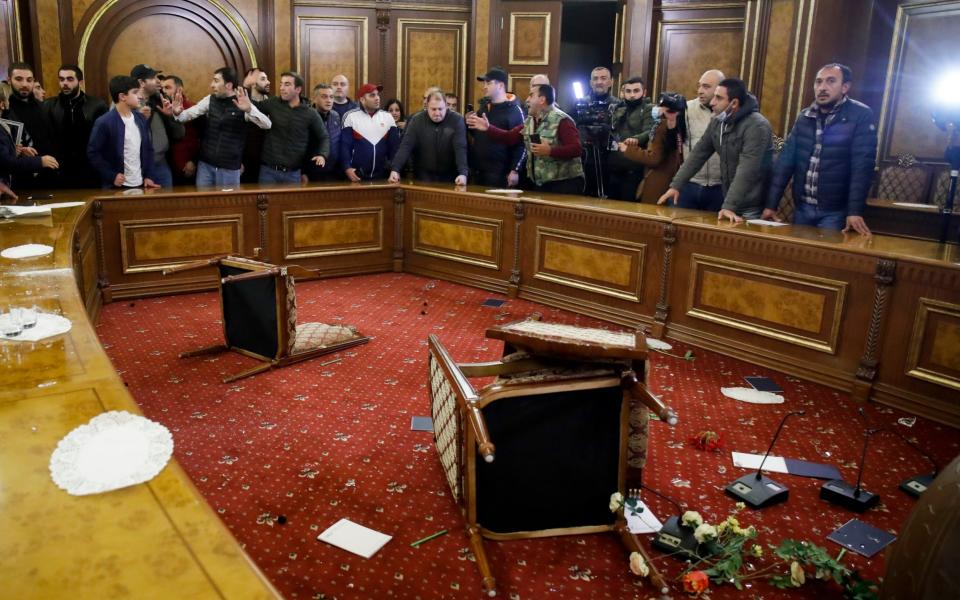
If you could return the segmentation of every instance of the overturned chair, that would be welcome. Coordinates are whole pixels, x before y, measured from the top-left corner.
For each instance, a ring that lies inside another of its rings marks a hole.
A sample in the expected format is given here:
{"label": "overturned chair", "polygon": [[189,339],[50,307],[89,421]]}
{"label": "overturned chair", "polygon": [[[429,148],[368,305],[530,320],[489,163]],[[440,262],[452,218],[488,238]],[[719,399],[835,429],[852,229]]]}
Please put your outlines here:
{"label": "overturned chair", "polygon": [[312,279],[319,277],[313,272],[298,266],[280,267],[244,258],[228,256],[195,262],[164,270],[164,274],[217,266],[225,343],[183,352],[179,356],[184,358],[232,350],[265,362],[260,365],[222,379],[226,383],[263,372],[272,368],[284,366],[368,342],[371,338],[361,335],[354,326],[324,324],[316,322],[297,324],[296,296],[293,278]]}
{"label": "overturned chair", "polygon": [[[503,540],[603,532],[618,532],[627,549],[647,556],[619,513],[609,511],[610,494],[638,485],[646,457],[648,410],[653,407],[662,420],[675,425],[676,415],[651,395],[645,387],[646,340],[643,335],[540,322],[536,317],[488,329],[487,337],[504,340],[504,358],[492,363],[456,364],[436,336],[429,336],[429,380],[436,447],[454,499],[460,504],[485,592],[492,597],[496,592],[495,582],[483,545],[483,538]],[[467,378],[492,376],[497,378],[478,392]],[[666,586],[655,569],[651,578],[660,589]]]}

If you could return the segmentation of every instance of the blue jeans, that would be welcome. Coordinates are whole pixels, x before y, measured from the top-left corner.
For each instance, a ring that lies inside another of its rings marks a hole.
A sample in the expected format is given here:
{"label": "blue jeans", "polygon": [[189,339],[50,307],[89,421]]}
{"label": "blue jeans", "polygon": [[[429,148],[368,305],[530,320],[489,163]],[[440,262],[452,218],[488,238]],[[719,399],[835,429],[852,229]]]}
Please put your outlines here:
{"label": "blue jeans", "polygon": [[215,187],[220,188],[235,187],[239,186],[241,174],[239,169],[229,169],[216,167],[200,160],[197,167],[196,180],[197,187]]}
{"label": "blue jeans", "polygon": [[724,196],[721,185],[708,186],[704,186],[691,182],[687,182],[680,191],[679,207],[683,208],[716,212],[718,213],[723,203]]}
{"label": "blue jeans", "polygon": [[167,162],[165,157],[161,156],[155,162],[153,166],[153,175],[152,179],[154,182],[162,187],[172,187],[172,173]]}
{"label": "blue jeans", "polygon": [[284,172],[267,165],[261,164],[259,176],[259,183],[300,183],[300,169],[290,170]]}
{"label": "blue jeans", "polygon": [[845,211],[824,211],[820,209],[818,205],[810,204],[801,200],[796,203],[794,215],[794,225],[806,225],[828,229],[841,230],[845,227],[846,221],[846,215]]}

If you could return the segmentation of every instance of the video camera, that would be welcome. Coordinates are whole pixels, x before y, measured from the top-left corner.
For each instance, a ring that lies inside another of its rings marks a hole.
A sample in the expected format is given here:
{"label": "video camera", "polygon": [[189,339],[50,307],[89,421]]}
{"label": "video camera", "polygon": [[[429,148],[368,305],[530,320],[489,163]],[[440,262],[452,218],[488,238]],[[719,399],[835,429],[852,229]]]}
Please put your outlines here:
{"label": "video camera", "polygon": [[587,97],[577,101],[574,111],[574,120],[584,139],[585,143],[603,147],[608,145],[612,127],[611,122],[610,99],[598,100]]}

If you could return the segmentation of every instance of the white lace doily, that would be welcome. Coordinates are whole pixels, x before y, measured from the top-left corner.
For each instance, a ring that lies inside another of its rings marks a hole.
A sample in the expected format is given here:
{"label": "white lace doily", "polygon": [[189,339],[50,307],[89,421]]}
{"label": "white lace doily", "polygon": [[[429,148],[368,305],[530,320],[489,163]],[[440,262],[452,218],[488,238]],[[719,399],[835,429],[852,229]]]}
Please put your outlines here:
{"label": "white lace doily", "polygon": [[[47,313],[37,313],[37,319],[36,324],[32,327],[23,329],[17,336],[9,336],[0,334],[0,339],[11,341],[35,342],[68,332],[72,326],[72,322],[68,319],[59,315]],[[0,319],[6,319],[10,318],[9,313],[0,315]]]}
{"label": "white lace doily", "polygon": [[726,396],[733,399],[754,404],[780,404],[784,402],[784,397],[780,395],[769,392],[759,391],[751,388],[739,387],[734,387],[730,388],[721,388],[721,392]]}
{"label": "white lace doily", "polygon": [[173,439],[169,430],[162,425],[140,416],[123,411],[111,411],[96,416],[87,423],[73,430],[59,442],[51,457],[49,467],[52,479],[57,486],[73,495],[86,495],[105,492],[149,481],[165,467],[172,455],[173,449]]}
{"label": "white lace doily", "polygon": [[41,244],[25,244],[4,249],[0,254],[3,258],[12,259],[19,259],[37,257],[46,255],[52,253],[53,247]]}
{"label": "white lace doily", "polygon": [[658,339],[647,337],[646,341],[648,348],[656,350],[670,350],[674,347],[670,344]]}

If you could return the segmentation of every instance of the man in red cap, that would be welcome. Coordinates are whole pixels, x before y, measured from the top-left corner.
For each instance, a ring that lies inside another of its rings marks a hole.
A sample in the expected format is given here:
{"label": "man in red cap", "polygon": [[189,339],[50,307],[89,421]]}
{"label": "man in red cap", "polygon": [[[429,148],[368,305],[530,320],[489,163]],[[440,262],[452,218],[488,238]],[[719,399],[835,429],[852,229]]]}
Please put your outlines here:
{"label": "man in red cap", "polygon": [[380,109],[382,86],[366,83],[358,89],[359,108],[351,110],[345,114],[341,136],[341,155],[346,175],[349,180],[354,182],[386,178],[390,170],[390,163],[399,145],[399,131],[390,113]]}

